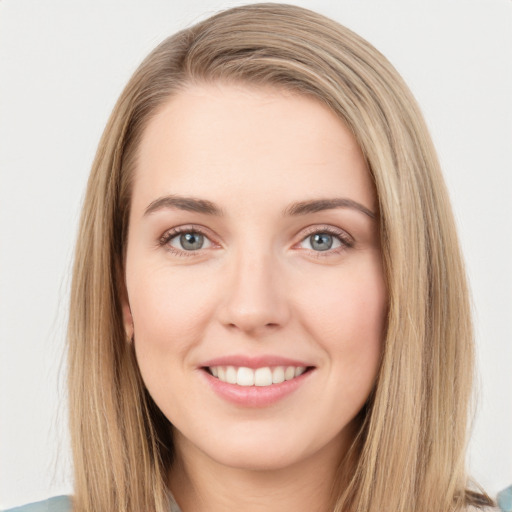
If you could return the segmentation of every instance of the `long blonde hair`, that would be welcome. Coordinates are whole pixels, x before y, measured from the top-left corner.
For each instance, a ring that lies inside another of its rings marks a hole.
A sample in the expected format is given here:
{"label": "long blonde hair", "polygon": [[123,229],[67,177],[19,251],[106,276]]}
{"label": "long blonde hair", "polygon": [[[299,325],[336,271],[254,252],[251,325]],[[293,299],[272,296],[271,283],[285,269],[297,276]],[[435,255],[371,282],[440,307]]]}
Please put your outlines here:
{"label": "long blonde hair", "polygon": [[75,474],[75,512],[163,512],[169,509],[165,479],[174,456],[169,423],[148,395],[139,373],[132,344],[127,343],[119,300],[124,291],[123,267],[132,178],[137,159],[138,142],[146,124],[164,102],[190,83],[218,81],[273,86],[312,96],[330,107],[354,133],[368,162],[379,200],[383,257],[389,293],[389,315],[381,367],[374,390],[365,407],[361,429],[347,459],[340,465],[340,483],[335,491],[335,511],[368,512],[446,512],[486,503],[486,497],[468,490],[465,459],[473,370],[473,339],[466,279],[449,201],[431,140],[415,100],[394,68],[371,44],[333,21],[305,9],[281,4],[256,4],[224,11],[165,40],[144,60],[119,98],[100,142],[88,184],[76,250],[69,325],[69,374],[70,418]]}

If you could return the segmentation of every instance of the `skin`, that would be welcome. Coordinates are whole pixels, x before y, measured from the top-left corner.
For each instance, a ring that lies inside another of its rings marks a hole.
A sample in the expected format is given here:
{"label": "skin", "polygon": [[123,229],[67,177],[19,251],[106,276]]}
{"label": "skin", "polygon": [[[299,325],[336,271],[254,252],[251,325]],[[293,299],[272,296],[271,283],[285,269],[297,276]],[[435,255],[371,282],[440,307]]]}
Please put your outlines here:
{"label": "skin", "polygon": [[[133,337],[141,374],[151,395],[173,426],[177,460],[169,475],[169,485],[183,511],[327,510],[333,476],[357,429],[356,417],[374,385],[381,354],[387,305],[377,218],[352,207],[331,208],[299,215],[282,215],[292,203],[327,198],[346,198],[377,214],[377,200],[364,158],[352,134],[330,110],[314,99],[278,90],[220,84],[191,86],[170,99],[149,122],[140,144],[133,189],[126,262],[127,297],[123,306],[126,330]],[[201,362],[226,355],[270,355],[304,360],[313,368],[295,391],[270,406],[257,408],[232,404],[206,386]],[[222,211],[222,216],[162,206],[147,214],[148,207],[169,194],[211,201]],[[205,232],[203,249],[186,251],[171,230],[177,227]],[[311,245],[311,234],[334,231],[332,248],[321,252]]]}

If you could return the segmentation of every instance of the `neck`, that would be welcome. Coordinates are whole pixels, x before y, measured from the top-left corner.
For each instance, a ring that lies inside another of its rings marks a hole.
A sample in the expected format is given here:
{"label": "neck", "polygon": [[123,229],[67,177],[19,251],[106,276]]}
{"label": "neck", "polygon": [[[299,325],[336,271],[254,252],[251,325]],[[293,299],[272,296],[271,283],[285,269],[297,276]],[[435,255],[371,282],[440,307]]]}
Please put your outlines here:
{"label": "neck", "polygon": [[225,512],[235,510],[244,510],[244,512],[295,512],[299,510],[313,510],[321,512],[327,512],[333,509],[333,500],[332,491],[340,460],[346,451],[341,439],[337,439],[310,457],[283,468],[259,469],[236,468],[220,464],[196,448],[178,433],[175,433],[176,458],[169,475],[169,487],[183,512]]}

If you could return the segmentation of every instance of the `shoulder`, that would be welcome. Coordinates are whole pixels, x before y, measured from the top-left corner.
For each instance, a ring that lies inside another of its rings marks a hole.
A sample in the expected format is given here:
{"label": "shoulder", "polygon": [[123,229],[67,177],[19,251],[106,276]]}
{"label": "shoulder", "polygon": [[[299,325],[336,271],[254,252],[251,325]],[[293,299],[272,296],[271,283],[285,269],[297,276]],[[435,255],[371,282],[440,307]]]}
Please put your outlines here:
{"label": "shoulder", "polygon": [[4,511],[5,512],[71,512],[72,508],[72,504],[70,496],[56,496],[58,497],[53,497],[46,500],[33,503],[14,508]]}
{"label": "shoulder", "polygon": [[508,512],[512,511],[512,485],[498,493],[497,500],[498,504],[500,508],[503,512]]}
{"label": "shoulder", "polygon": [[475,506],[468,508],[466,512],[512,512],[512,486],[510,486],[498,493],[496,500],[498,506],[492,507],[493,506],[480,508]]}

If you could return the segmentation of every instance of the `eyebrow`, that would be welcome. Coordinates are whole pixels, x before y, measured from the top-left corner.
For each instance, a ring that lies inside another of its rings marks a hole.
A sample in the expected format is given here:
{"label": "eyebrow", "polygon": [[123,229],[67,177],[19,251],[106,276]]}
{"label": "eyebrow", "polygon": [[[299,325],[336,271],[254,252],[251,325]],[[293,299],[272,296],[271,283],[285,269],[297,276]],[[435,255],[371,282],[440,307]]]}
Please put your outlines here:
{"label": "eyebrow", "polygon": [[222,210],[212,202],[207,200],[190,197],[186,197],[174,195],[169,195],[157,199],[149,204],[144,213],[145,216],[162,209],[170,208],[206,214],[209,215],[222,216],[223,214]]}
{"label": "eyebrow", "polygon": [[[316,199],[297,202],[293,203],[283,210],[283,216],[297,216],[309,214],[331,209],[344,208],[354,209],[364,214],[373,219],[376,219],[376,214],[363,205],[351,199],[345,198],[329,198],[325,199]],[[208,215],[221,216],[225,215],[222,209],[209,200],[173,195],[167,195],[159,198],[149,204],[144,213],[145,216],[157,211],[168,208],[200,213]]]}
{"label": "eyebrow", "polygon": [[376,219],[376,214],[360,203],[348,198],[329,198],[327,199],[310,200],[293,203],[284,210],[283,215],[287,216],[304,215],[331,209],[342,208],[347,208],[356,210],[361,212],[373,219]]}

